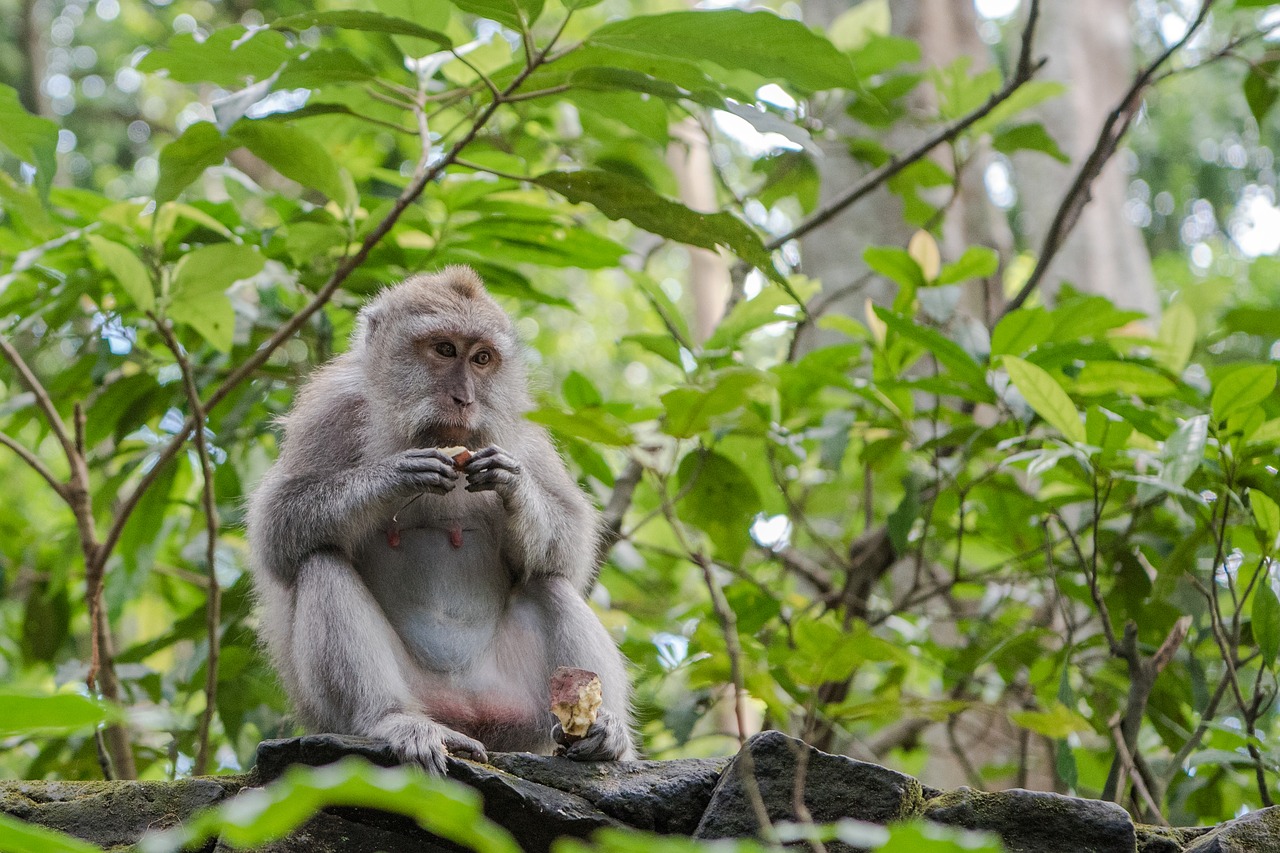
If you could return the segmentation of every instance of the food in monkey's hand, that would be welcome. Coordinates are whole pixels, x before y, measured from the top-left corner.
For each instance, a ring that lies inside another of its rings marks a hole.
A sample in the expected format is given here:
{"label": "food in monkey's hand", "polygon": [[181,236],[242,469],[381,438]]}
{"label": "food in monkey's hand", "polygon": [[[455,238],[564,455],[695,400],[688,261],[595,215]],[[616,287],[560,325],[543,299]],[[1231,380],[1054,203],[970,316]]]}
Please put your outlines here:
{"label": "food in monkey's hand", "polygon": [[439,449],[443,454],[450,457],[453,461],[455,469],[461,471],[470,459],[472,455],[471,451],[464,446],[452,446]]}
{"label": "food in monkey's hand", "polygon": [[596,719],[603,700],[601,683],[597,673],[582,669],[561,666],[554,671],[550,680],[551,709],[559,721],[567,739],[576,740],[584,737]]}

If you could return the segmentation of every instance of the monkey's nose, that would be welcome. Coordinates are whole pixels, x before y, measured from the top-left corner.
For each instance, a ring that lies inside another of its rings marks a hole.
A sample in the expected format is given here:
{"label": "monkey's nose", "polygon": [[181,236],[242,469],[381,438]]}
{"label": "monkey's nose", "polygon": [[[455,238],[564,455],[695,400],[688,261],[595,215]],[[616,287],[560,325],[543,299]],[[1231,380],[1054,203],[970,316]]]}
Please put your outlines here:
{"label": "monkey's nose", "polygon": [[455,395],[452,398],[457,406],[464,409],[468,407],[473,403],[473,399],[459,397]]}

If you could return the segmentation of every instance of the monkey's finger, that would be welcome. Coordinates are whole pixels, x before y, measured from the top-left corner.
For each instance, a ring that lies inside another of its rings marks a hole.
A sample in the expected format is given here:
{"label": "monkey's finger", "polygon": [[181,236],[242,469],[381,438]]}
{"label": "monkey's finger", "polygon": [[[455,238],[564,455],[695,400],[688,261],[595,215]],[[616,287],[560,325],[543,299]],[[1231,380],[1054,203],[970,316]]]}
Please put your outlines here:
{"label": "monkey's finger", "polygon": [[473,492],[491,491],[513,486],[517,481],[516,476],[507,471],[498,469],[469,477],[466,491]]}
{"label": "monkey's finger", "polygon": [[474,456],[463,469],[470,475],[477,472],[500,469],[509,471],[514,474],[520,474],[521,466],[514,458],[502,453],[483,458],[477,462]]}
{"label": "monkey's finger", "polygon": [[456,478],[457,471],[451,460],[443,457],[417,456],[405,456],[397,461],[396,466],[397,470],[412,473],[435,473],[451,478]]}
{"label": "monkey's finger", "polygon": [[447,732],[444,737],[444,744],[450,754],[487,764],[487,753],[483,744],[471,738],[456,732]]}
{"label": "monkey's finger", "polygon": [[626,751],[626,740],[622,726],[610,713],[602,711],[598,719],[590,727],[585,736],[570,743],[559,726],[553,727],[553,738],[562,744],[562,753],[565,757],[578,761],[610,761],[619,759]]}

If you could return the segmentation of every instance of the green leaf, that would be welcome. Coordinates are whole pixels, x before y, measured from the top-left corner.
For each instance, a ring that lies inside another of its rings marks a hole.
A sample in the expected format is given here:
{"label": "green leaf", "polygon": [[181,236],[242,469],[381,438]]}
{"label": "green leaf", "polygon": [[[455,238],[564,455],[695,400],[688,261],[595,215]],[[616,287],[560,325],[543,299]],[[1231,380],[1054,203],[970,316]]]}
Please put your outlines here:
{"label": "green leaf", "polygon": [[1048,340],[1054,329],[1054,322],[1042,307],[1015,310],[998,322],[992,332],[991,341],[991,354],[993,358],[999,355],[1023,355]]}
{"label": "green leaf", "polygon": [[1269,549],[1274,545],[1276,538],[1280,533],[1280,506],[1266,494],[1257,489],[1250,489],[1249,498],[1251,511],[1258,526],[1264,535],[1262,536],[1264,548]]}
{"label": "green leaf", "polygon": [[716,376],[714,384],[708,389],[689,386],[676,388],[662,395],[660,399],[666,411],[662,429],[666,434],[679,438],[691,437],[708,428],[713,418],[736,410],[747,402],[749,391],[762,383],[765,377],[755,371],[740,369],[721,372]]}
{"label": "green leaf", "polygon": [[1068,395],[1053,377],[1040,367],[1013,356],[1007,355],[1003,357],[1003,364],[1013,383],[1022,394],[1032,409],[1070,441],[1083,444],[1086,440],[1085,428],[1080,420],[1078,412]]}
{"label": "green leaf", "polygon": [[222,243],[199,248],[185,255],[176,266],[167,314],[175,322],[189,325],[218,350],[226,352],[232,347],[234,331],[234,309],[225,291],[235,282],[255,275],[262,270],[266,259],[249,245]]}
{"label": "green leaf", "polygon": [[868,267],[895,282],[908,292],[913,293],[917,289],[926,286],[925,276],[919,264],[905,249],[888,246],[870,246],[863,251],[863,259]]}
{"label": "green leaf", "polygon": [[710,62],[730,70],[746,70],[765,77],[782,80],[809,91],[857,86],[851,61],[827,40],[797,21],[782,18],[770,12],[745,12],[734,9],[709,11],[684,11],[626,18],[605,24],[589,35],[586,43],[639,53]]}
{"label": "green leaf", "polygon": [[247,148],[286,177],[310,188],[320,191],[344,208],[350,200],[350,192],[338,166],[327,150],[311,136],[297,128],[269,120],[245,120],[237,121],[229,135],[231,139]]}
{"label": "green leaf", "polygon": [[153,49],[138,62],[138,70],[147,73],[166,71],[170,79],[183,83],[202,84],[212,83],[234,91],[249,81],[263,80],[271,76],[296,55],[280,32],[264,29],[251,32],[244,26],[234,25],[216,29],[205,39],[186,33],[173,36],[164,47]]}
{"label": "green leaf", "polygon": [[938,286],[994,275],[999,267],[999,256],[997,252],[986,247],[972,246],[967,248],[961,257],[956,261],[943,266],[937,278],[933,283]]}
{"label": "green leaf", "polygon": [[272,29],[300,32],[315,27],[333,27],[339,29],[415,37],[432,42],[446,49],[452,47],[452,41],[444,34],[407,20],[382,14],[378,12],[348,9],[297,14],[278,19],[270,25]]}
{"label": "green leaf", "polygon": [[760,238],[749,225],[727,212],[709,214],[697,212],[657,194],[646,183],[626,175],[598,170],[581,170],[574,172],[548,172],[534,178],[533,182],[553,190],[575,203],[590,203],[611,219],[624,219],[645,230],[676,241],[713,250],[721,245],[776,280],[782,280]]}
{"label": "green leaf", "polygon": [[543,0],[449,0],[452,4],[463,11],[496,21],[516,31],[526,30],[539,18],[544,5]]}
{"label": "green leaf", "polygon": [[273,87],[277,90],[311,89],[339,83],[368,81],[375,76],[374,69],[346,49],[316,49],[290,62],[276,80]]}
{"label": "green leaf", "polygon": [[1055,703],[1050,710],[1041,712],[1033,711],[1010,712],[1009,718],[1015,725],[1053,739],[1065,739],[1068,735],[1093,731],[1091,724],[1077,712],[1059,703]]}
{"label": "green leaf", "polygon": [[1251,63],[1242,85],[1243,94],[1250,111],[1260,127],[1265,127],[1267,115],[1280,97],[1280,90],[1275,81],[1276,73],[1280,66],[1280,61],[1274,60],[1256,64]]}
{"label": "green leaf", "polygon": [[1270,669],[1275,667],[1280,649],[1280,602],[1272,586],[1269,569],[1263,569],[1263,576],[1259,578],[1254,594],[1251,612],[1253,634],[1266,664]]}
{"label": "green leaf", "polygon": [[996,134],[992,141],[992,148],[1007,155],[1023,150],[1039,151],[1063,163],[1068,163],[1071,159],[1061,149],[1056,141],[1038,121],[1011,127]]}
{"label": "green leaf", "polygon": [[784,292],[776,288],[764,289],[750,300],[739,300],[732,310],[717,326],[714,332],[703,346],[707,351],[737,347],[743,336],[752,331],[775,322],[794,322],[795,318],[787,314],[780,314],[779,309],[794,308],[795,304]]}
{"label": "green leaf", "polygon": [[22,107],[17,91],[9,85],[0,84],[0,148],[6,149],[19,160],[35,168],[34,183],[42,198],[48,195],[56,169],[56,153],[58,138],[58,125],[48,119],[30,114]]}
{"label": "green leaf", "polygon": [[155,192],[156,204],[163,204],[173,200],[208,168],[222,163],[228,153],[238,145],[223,136],[213,123],[197,122],[188,127],[181,136],[161,149],[159,156],[159,176]]}
{"label": "green leaf", "polygon": [[0,835],[5,853],[102,853],[102,848],[69,835],[21,820],[8,814],[0,813]]}
{"label": "green leaf", "polygon": [[1162,455],[1161,480],[1174,486],[1183,486],[1204,461],[1204,451],[1207,444],[1209,421],[1208,415],[1201,415],[1186,420],[1173,432],[1165,442]]}
{"label": "green leaf", "polygon": [[1197,329],[1195,314],[1191,307],[1184,302],[1176,302],[1164,312],[1157,337],[1159,345],[1154,354],[1157,361],[1170,372],[1176,375],[1181,373],[1188,363],[1195,345]]}
{"label": "green leaf", "polygon": [[739,466],[723,455],[712,451],[696,451],[687,454],[681,461],[676,476],[678,491],[683,497],[676,505],[677,513],[682,520],[704,531],[714,544],[719,557],[731,563],[737,563],[751,544],[750,528],[755,516],[763,508],[754,482]]}
{"label": "green leaf", "polygon": [[1167,377],[1156,371],[1137,363],[1113,361],[1088,361],[1081,369],[1075,380],[1074,393],[1087,396],[1115,394],[1135,395],[1146,398],[1166,396],[1177,391],[1177,385]]}
{"label": "green leaf", "polygon": [[1234,413],[1257,405],[1270,396],[1276,385],[1277,379],[1277,370],[1274,365],[1252,364],[1237,368],[1221,377],[1215,384],[1211,399],[1211,408],[1216,421],[1221,422]]}
{"label": "green leaf", "polygon": [[141,311],[148,312],[155,308],[155,298],[151,278],[146,267],[133,251],[125,245],[94,235],[88,235],[87,240],[95,256],[117,281],[123,290]]}
{"label": "green leaf", "polygon": [[559,409],[545,407],[529,412],[526,416],[529,420],[546,426],[557,432],[587,441],[608,446],[623,447],[633,444],[633,440],[626,424],[615,416],[598,409],[586,408],[573,412],[566,412]]}
{"label": "green leaf", "polygon": [[5,690],[0,692],[0,736],[28,734],[34,731],[49,732],[79,732],[88,731],[114,717],[108,707],[88,697],[72,693],[34,694]]}
{"label": "green leaf", "polygon": [[960,346],[935,330],[915,323],[911,320],[879,306],[874,306],[874,312],[889,330],[920,345],[934,356],[938,362],[947,368],[955,379],[975,388],[986,389],[986,369],[979,364]]}

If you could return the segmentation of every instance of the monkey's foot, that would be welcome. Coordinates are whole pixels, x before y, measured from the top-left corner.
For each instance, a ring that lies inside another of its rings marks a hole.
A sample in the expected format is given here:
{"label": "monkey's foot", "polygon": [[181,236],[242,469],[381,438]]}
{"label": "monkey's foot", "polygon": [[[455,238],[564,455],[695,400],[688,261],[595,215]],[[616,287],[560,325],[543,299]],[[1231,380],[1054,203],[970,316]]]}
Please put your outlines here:
{"label": "monkey's foot", "polygon": [[429,773],[442,776],[446,774],[446,755],[450,754],[482,762],[488,762],[485,747],[480,742],[418,714],[396,712],[385,715],[369,732],[370,737],[387,741],[403,762],[419,765]]}
{"label": "monkey's foot", "polygon": [[558,721],[553,725],[552,732],[553,737],[560,746],[556,754],[578,761],[590,762],[623,760],[632,757],[629,733],[621,721],[607,711],[601,711],[584,736],[580,738],[573,738],[567,735]]}

